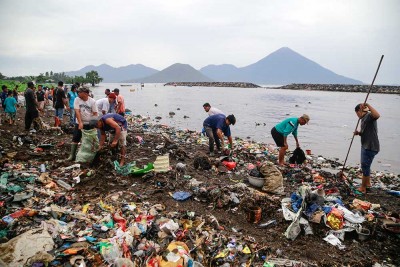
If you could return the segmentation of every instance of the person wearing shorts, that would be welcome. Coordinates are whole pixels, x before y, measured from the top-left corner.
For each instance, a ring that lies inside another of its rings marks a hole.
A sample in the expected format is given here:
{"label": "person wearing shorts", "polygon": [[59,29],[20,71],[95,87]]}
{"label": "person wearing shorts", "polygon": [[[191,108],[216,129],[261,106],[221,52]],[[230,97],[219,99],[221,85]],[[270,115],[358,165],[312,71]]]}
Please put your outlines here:
{"label": "person wearing shorts", "polygon": [[356,130],[353,135],[359,135],[361,138],[361,167],[363,175],[362,178],[362,184],[357,190],[365,194],[367,190],[367,188],[371,187],[371,166],[374,158],[380,150],[379,138],[378,137],[377,120],[381,117],[377,110],[367,103],[363,104],[359,104],[355,107],[355,111],[361,122],[360,130]]}
{"label": "person wearing shorts", "polygon": [[95,128],[89,124],[92,119],[98,116],[96,101],[92,98],[88,96],[90,92],[88,88],[83,87],[78,89],[78,97],[76,97],[73,104],[75,112],[76,119],[76,123],[74,128],[71,149],[70,155],[68,159],[70,161],[75,160],[77,151],[78,145],[82,137],[82,129],[87,130]]}
{"label": "person wearing shorts", "polygon": [[6,119],[10,120],[9,121],[10,126],[11,125],[15,123],[16,113],[17,109],[16,111],[17,102],[13,96],[12,91],[8,91],[8,96],[5,100],[4,103],[4,107],[6,115]]}
{"label": "person wearing shorts", "polygon": [[99,149],[102,149],[105,143],[106,137],[106,132],[110,132],[110,138],[111,144],[109,145],[113,148],[119,145],[120,147],[120,166],[124,165],[126,149],[127,126],[127,122],[125,118],[118,114],[106,114],[99,119],[96,124],[96,128],[100,130],[100,136]]}
{"label": "person wearing shorts", "polygon": [[271,129],[271,134],[277,146],[280,147],[278,159],[279,166],[285,164],[284,158],[287,148],[288,150],[287,137],[290,133],[293,135],[296,141],[296,147],[300,147],[297,135],[298,125],[304,125],[309,122],[310,118],[307,114],[303,114],[300,118],[295,117],[286,119],[281,122]]}

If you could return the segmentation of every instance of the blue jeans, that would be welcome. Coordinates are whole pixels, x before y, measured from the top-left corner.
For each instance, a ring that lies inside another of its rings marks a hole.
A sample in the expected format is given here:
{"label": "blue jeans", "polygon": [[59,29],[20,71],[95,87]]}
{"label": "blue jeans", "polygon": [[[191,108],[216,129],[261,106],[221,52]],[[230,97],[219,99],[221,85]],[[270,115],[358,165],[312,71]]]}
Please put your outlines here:
{"label": "blue jeans", "polygon": [[59,118],[62,122],[63,119],[63,116],[64,108],[56,108],[55,111],[55,116]]}
{"label": "blue jeans", "polygon": [[75,124],[76,118],[75,111],[72,107],[70,110],[70,124],[73,125]]}
{"label": "blue jeans", "polygon": [[378,152],[376,151],[368,150],[362,147],[361,148],[361,166],[363,174],[363,176],[370,176],[371,169],[370,168],[372,164],[374,158]]}

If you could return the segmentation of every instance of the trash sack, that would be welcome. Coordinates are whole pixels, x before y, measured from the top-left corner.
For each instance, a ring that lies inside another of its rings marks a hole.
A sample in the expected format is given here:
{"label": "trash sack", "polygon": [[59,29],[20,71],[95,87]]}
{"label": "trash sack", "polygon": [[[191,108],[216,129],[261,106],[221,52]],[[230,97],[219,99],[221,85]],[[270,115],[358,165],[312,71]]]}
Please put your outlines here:
{"label": "trash sack", "polygon": [[292,156],[289,159],[289,163],[294,164],[303,164],[306,159],[305,153],[304,152],[301,148],[297,147],[293,152]]}
{"label": "trash sack", "polygon": [[48,262],[52,261],[54,257],[46,252],[52,250],[54,246],[54,242],[51,236],[47,231],[42,228],[35,228],[37,229],[32,229],[12,239],[7,242],[0,245],[0,263],[5,265],[3,266],[24,266],[31,262],[32,258],[43,261]]}
{"label": "trash sack", "polygon": [[275,194],[281,194],[284,192],[283,183],[283,177],[280,171],[270,162],[264,162],[260,167],[260,172],[265,178],[265,182],[263,188],[262,186],[262,191]]}
{"label": "trash sack", "polygon": [[76,162],[91,162],[94,158],[99,148],[99,142],[97,134],[97,129],[92,129],[90,130],[82,130],[82,136],[81,145],[78,152],[76,156]]}

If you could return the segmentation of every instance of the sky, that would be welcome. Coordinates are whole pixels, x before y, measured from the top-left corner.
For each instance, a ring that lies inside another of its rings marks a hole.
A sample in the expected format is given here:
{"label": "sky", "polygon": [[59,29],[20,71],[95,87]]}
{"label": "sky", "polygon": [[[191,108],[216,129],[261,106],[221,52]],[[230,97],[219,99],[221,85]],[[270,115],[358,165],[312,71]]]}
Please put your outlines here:
{"label": "sky", "polygon": [[186,63],[198,69],[210,64],[232,64],[238,67],[243,67],[256,62],[282,47],[288,47],[336,73],[371,84],[381,56],[385,56],[375,84],[400,84],[400,0],[246,0],[115,0],[111,1],[97,0],[17,0],[0,0],[0,72],[5,76],[34,75],[48,71],[58,72],[78,70],[88,65],[108,64],[114,67],[139,64],[161,70],[175,63]]}

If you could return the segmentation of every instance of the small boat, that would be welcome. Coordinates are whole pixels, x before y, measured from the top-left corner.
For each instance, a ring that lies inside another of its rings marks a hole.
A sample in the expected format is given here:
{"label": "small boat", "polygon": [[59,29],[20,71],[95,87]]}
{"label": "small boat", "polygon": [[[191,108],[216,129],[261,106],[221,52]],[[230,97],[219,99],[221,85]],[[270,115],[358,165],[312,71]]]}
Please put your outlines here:
{"label": "small boat", "polygon": [[132,86],[129,84],[122,84],[119,86]]}

